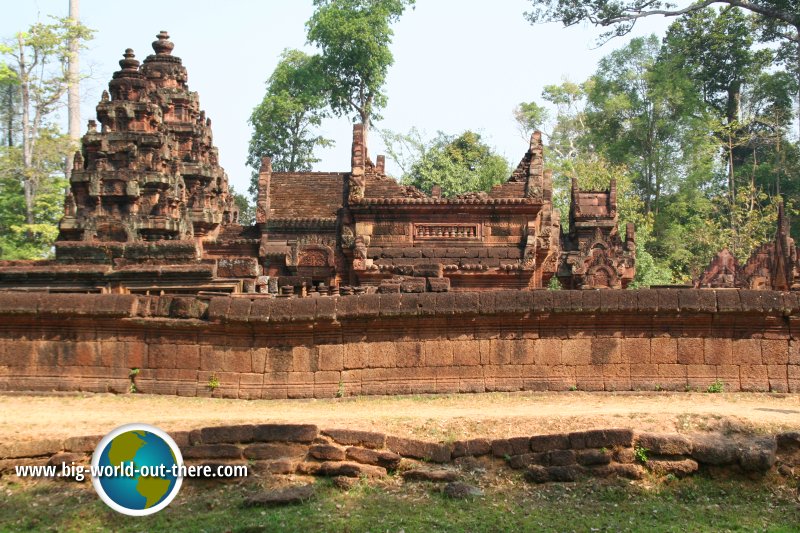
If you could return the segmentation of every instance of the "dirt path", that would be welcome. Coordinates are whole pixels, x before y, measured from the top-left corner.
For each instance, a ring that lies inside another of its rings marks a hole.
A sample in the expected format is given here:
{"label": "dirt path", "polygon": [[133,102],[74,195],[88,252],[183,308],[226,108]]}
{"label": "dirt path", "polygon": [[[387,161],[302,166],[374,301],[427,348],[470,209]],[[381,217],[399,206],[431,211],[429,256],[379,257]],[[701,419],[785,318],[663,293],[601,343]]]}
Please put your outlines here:
{"label": "dirt path", "polygon": [[324,428],[337,427],[378,430],[397,435],[417,436],[430,440],[452,440],[471,436],[494,437],[535,434],[600,427],[629,427],[642,430],[690,432],[704,430],[756,432],[800,429],[800,395],[676,393],[569,393],[500,393],[436,396],[364,397],[336,400],[317,400],[255,401],[139,395],[82,395],[66,396],[0,395],[0,441],[66,437],[106,433],[121,424],[135,422],[151,423],[165,430],[184,430],[213,425],[274,422],[315,423]]}

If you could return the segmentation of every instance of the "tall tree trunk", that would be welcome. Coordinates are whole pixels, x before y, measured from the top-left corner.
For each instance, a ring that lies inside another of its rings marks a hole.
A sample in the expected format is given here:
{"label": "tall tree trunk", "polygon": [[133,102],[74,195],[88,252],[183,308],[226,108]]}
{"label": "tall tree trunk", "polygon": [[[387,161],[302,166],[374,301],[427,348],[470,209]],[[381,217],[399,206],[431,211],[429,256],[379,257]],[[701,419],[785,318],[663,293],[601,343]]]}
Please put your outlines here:
{"label": "tall tree trunk", "polygon": [[796,80],[798,88],[797,90],[798,110],[798,136],[800,139],[800,25],[795,26],[797,39],[797,55],[796,76]]}
{"label": "tall tree trunk", "polygon": [[[69,44],[68,83],[68,131],[70,139],[77,145],[80,139],[80,101],[79,56],[79,40],[76,38],[72,38]],[[69,18],[71,23],[76,26],[79,22],[79,0],[69,0]],[[73,168],[73,158],[71,153],[68,153],[65,163],[65,175],[69,181]]]}
{"label": "tall tree trunk", "polygon": [[[735,190],[734,167],[733,148],[732,135],[729,126],[728,133],[728,175],[729,183],[731,227],[735,235],[736,232],[735,221],[735,210],[736,194]],[[734,247],[734,254],[735,252],[735,245]]]}
{"label": "tall tree trunk", "polygon": [[6,141],[8,148],[13,147],[14,141],[13,129],[14,127],[14,116],[16,112],[14,105],[14,97],[16,89],[13,85],[9,84],[6,89],[5,94],[5,100],[4,105],[6,109],[7,119],[6,129],[7,128]]}
{"label": "tall tree trunk", "polygon": [[32,180],[34,129],[31,124],[30,113],[30,82],[23,37],[21,32],[18,36],[19,54],[19,71],[22,112],[21,122],[23,157],[23,187],[25,200],[26,218],[26,224],[34,224],[33,201],[33,185]]}

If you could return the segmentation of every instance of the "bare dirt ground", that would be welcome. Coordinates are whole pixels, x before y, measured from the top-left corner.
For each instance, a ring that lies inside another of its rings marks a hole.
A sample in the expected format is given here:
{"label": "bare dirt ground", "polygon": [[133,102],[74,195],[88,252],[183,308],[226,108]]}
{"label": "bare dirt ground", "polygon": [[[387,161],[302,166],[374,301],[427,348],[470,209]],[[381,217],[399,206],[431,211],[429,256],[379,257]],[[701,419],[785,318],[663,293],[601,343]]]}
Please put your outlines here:
{"label": "bare dirt ground", "polygon": [[187,430],[214,425],[275,422],[314,423],[323,428],[341,427],[380,431],[395,435],[446,441],[470,437],[505,437],[597,428],[624,427],[650,431],[689,433],[708,430],[729,432],[760,433],[800,429],[800,394],[741,393],[721,394],[697,393],[567,393],[497,393],[431,396],[367,397],[321,400],[239,400],[161,396],[88,394],[60,396],[0,395],[0,442],[104,434],[122,424],[135,422],[150,423],[167,431]]}

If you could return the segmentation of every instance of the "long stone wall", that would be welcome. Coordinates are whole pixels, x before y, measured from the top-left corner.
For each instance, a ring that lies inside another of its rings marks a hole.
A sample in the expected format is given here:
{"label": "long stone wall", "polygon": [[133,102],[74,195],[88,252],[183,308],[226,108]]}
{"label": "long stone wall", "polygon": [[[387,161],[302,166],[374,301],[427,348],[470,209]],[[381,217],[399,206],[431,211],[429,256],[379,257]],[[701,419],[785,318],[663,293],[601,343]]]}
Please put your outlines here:
{"label": "long stone wall", "polygon": [[[603,429],[496,439],[476,438],[448,443],[417,440],[375,432],[343,429],[322,430],[311,424],[250,424],[212,427],[171,433],[188,465],[214,467],[221,465],[248,466],[252,474],[293,474],[358,478],[380,478],[396,471],[406,481],[454,482],[477,465],[507,466],[524,472],[525,479],[531,482],[572,481],[593,477],[619,477],[640,480],[648,471],[656,476],[672,475],[682,477],[703,471],[753,475],[764,474],[775,468],[782,475],[790,476],[800,462],[800,432],[753,436],[698,433],[689,435],[641,433],[626,429]],[[0,474],[11,474],[18,465],[48,465],[77,464],[86,467],[103,435],[74,437],[63,440],[0,443]]]}
{"label": "long stone wall", "polygon": [[800,298],[795,294],[763,290],[639,290],[392,294],[292,299],[256,297],[158,297],[0,292],[0,390],[106,391],[248,398],[302,398],[378,394],[545,390],[704,390],[719,380],[728,391],[800,392]]}

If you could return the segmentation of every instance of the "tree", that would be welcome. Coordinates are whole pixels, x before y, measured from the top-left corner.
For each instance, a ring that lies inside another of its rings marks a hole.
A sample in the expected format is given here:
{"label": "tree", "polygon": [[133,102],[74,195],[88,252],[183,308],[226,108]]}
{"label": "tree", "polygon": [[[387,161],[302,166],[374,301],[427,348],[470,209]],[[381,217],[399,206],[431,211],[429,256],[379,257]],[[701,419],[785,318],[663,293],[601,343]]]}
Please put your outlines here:
{"label": "tree", "polygon": [[34,224],[28,223],[23,183],[19,177],[22,167],[23,154],[20,145],[0,147],[0,259],[24,259],[41,258],[50,255],[52,244],[58,233],[57,223],[63,214],[63,192],[68,183],[63,176],[63,160],[69,145],[69,139],[60,133],[54,126],[39,130],[33,165],[38,175],[43,176],[39,181],[33,207]]}
{"label": "tree", "polygon": [[514,109],[513,114],[522,138],[527,141],[533,132],[541,129],[548,119],[548,110],[535,102],[522,102]]}
{"label": "tree", "polygon": [[244,226],[252,226],[255,222],[255,207],[253,203],[249,201],[248,197],[245,195],[237,192],[231,188],[231,194],[233,194],[234,199],[239,211],[238,223]]}
{"label": "tree", "polygon": [[69,45],[73,40],[82,41],[91,38],[93,31],[64,17],[48,24],[35,22],[27,32],[20,32],[13,41],[8,41],[0,47],[0,54],[12,64],[6,68],[14,73],[19,87],[21,111],[22,167],[19,176],[22,183],[25,202],[25,218],[28,225],[35,224],[35,208],[37,191],[42,182],[50,176],[35,166],[36,161],[42,161],[46,158],[36,157],[41,130],[47,127],[51,115],[60,105],[69,85],[68,62],[71,53]]}
{"label": "tree", "polygon": [[[79,60],[80,40],[77,34],[73,34],[68,44],[69,48],[68,67],[68,134],[74,145],[78,146],[81,136],[80,103],[80,75]],[[69,0],[69,21],[75,25],[79,24],[79,0]],[[67,179],[70,179],[73,168],[73,157],[68,153],[65,162],[65,174]]]}
{"label": "tree", "polygon": [[590,127],[592,145],[613,163],[625,165],[636,175],[635,184],[644,203],[645,213],[659,213],[661,195],[676,175],[679,152],[677,139],[679,132],[677,117],[670,98],[670,88],[665,79],[656,75],[654,69],[661,45],[655,36],[634,39],[625,47],[602,59],[596,73],[593,77],[588,95],[587,121]]}
{"label": "tree", "polygon": [[0,133],[2,133],[2,140],[0,144],[7,147],[12,147],[18,142],[19,138],[20,104],[20,100],[18,78],[15,73],[5,65],[0,64]]}
{"label": "tree", "polygon": [[[725,4],[752,12],[779,25],[790,26],[800,31],[800,10],[795,0],[703,0],[692,2],[687,7],[679,8],[671,2],[659,0],[596,0],[592,2],[585,2],[577,0],[532,0],[534,10],[525,14],[532,23],[551,22],[561,22],[567,27],[586,21],[598,26],[611,27],[611,30],[602,35],[607,38],[629,34],[639,19],[651,16],[677,17],[699,11],[715,4]],[[799,43],[800,37],[796,34],[784,36]]]}
{"label": "tree", "polygon": [[268,81],[264,100],[254,109],[250,118],[253,134],[250,142],[247,163],[254,170],[249,191],[254,195],[257,191],[257,180],[262,156],[267,155],[272,157],[273,170],[287,172],[308,171],[317,160],[313,151],[318,147],[330,146],[333,142],[314,132],[326,116],[326,91],[323,86],[319,56],[310,56],[299,50],[284,50],[281,59]]}
{"label": "tree", "polygon": [[[678,7],[670,1],[656,0],[596,0],[592,2],[585,2],[577,0],[532,0],[533,10],[524,14],[531,23],[560,22],[566,27],[587,21],[595,25],[612,28],[601,35],[601,43],[611,38],[628,34],[640,19],[651,16],[680,17],[684,15],[697,13],[712,5],[721,4],[751,12],[756,18],[756,25],[759,27],[762,41],[780,43],[781,48],[779,56],[793,70],[795,78],[800,82],[800,5],[796,0],[703,0],[695,1],[684,7]],[[800,107],[800,84],[799,82],[796,97]],[[798,117],[798,125],[800,128],[800,111]]]}
{"label": "tree", "polygon": [[316,10],[306,25],[309,43],[316,45],[321,51],[320,67],[326,79],[330,107],[337,116],[347,116],[355,113],[367,132],[373,120],[379,118],[378,112],[385,106],[387,100],[383,90],[388,70],[394,60],[389,47],[393,34],[390,24],[397,21],[407,7],[414,4],[414,0],[314,0]]}
{"label": "tree", "polygon": [[441,187],[442,195],[448,197],[469,192],[489,191],[493,186],[503,182],[511,173],[510,165],[502,156],[495,154],[491,147],[482,142],[480,135],[471,131],[466,131],[457,136],[447,135],[441,132],[430,142],[423,141],[417,130],[413,130],[407,136],[389,132],[382,132],[389,157],[395,160],[405,170],[401,180],[405,184],[414,186],[428,193],[437,185]]}

